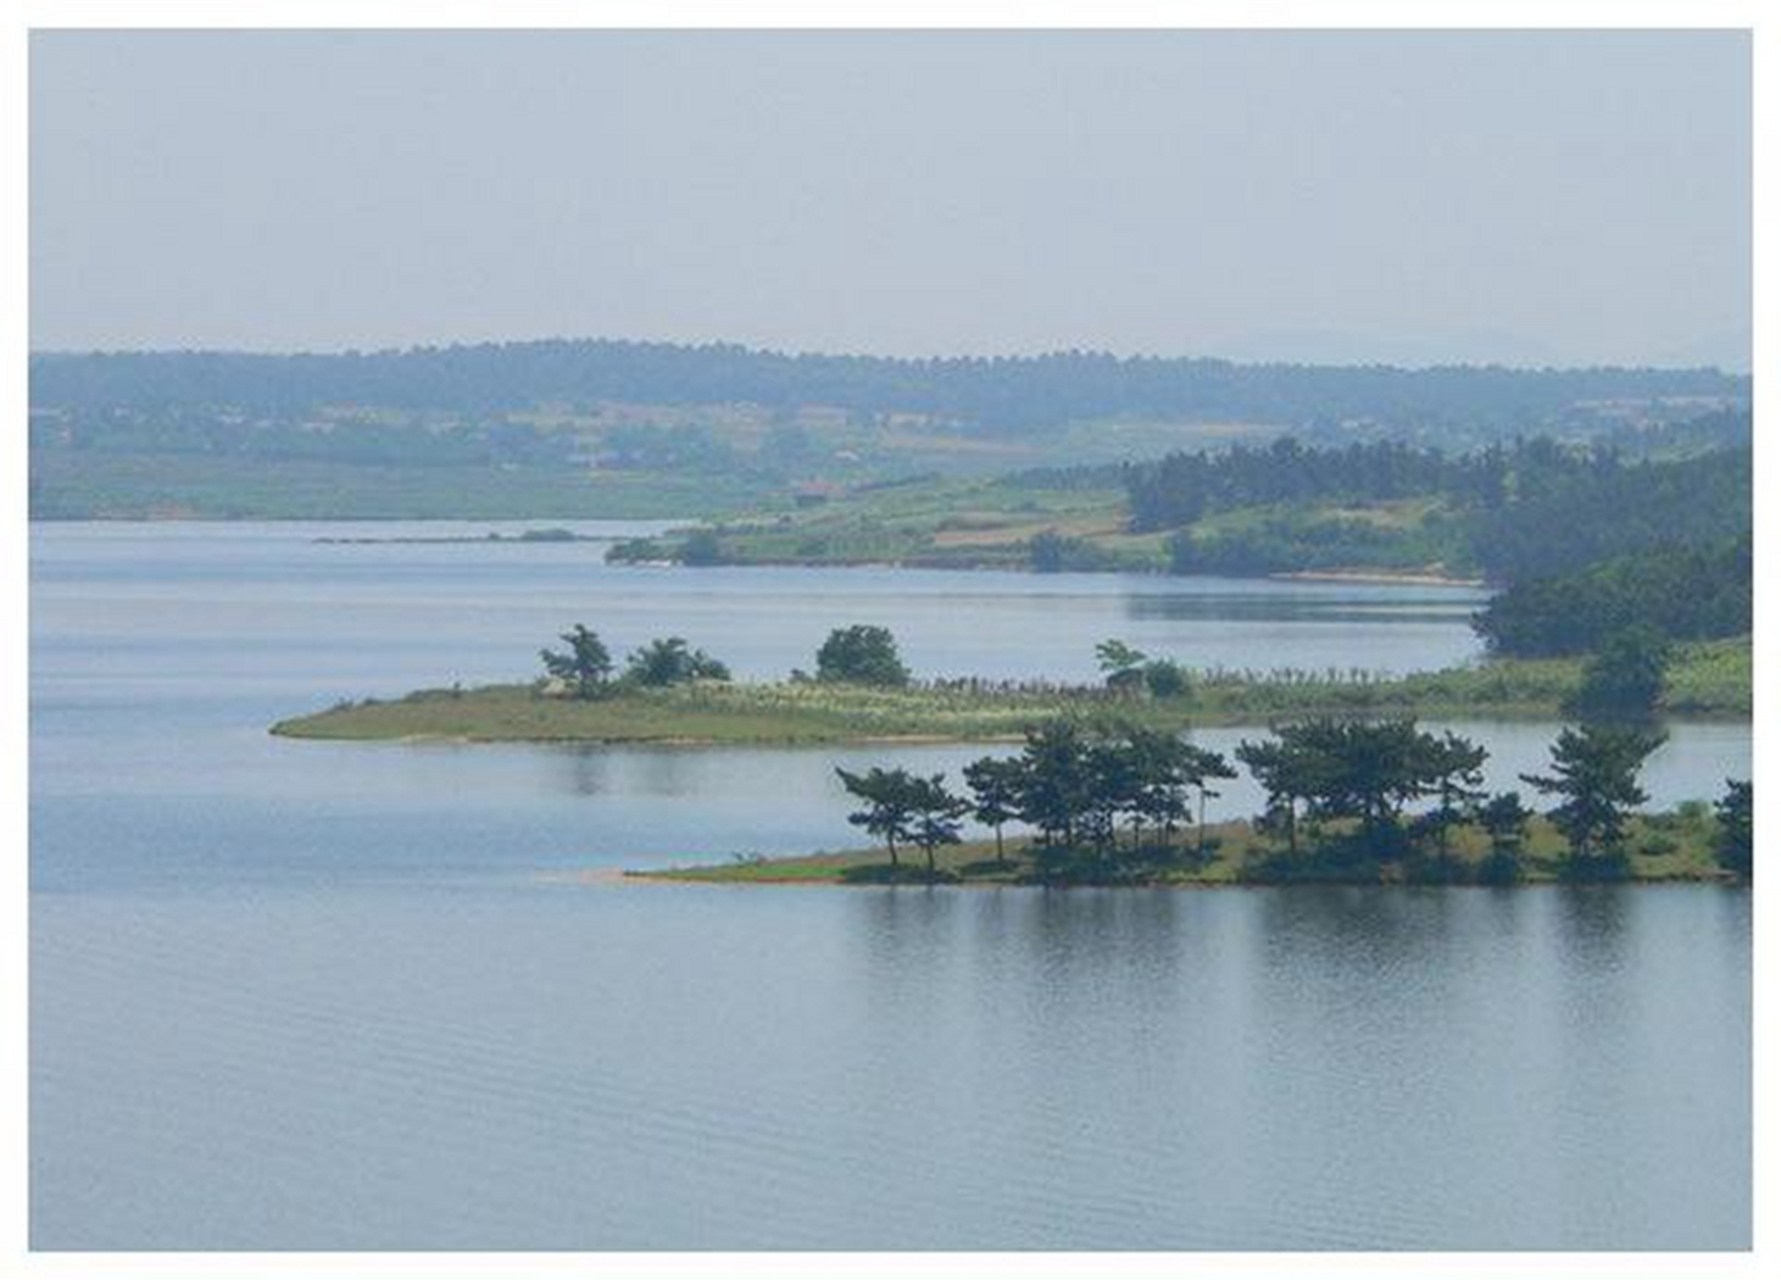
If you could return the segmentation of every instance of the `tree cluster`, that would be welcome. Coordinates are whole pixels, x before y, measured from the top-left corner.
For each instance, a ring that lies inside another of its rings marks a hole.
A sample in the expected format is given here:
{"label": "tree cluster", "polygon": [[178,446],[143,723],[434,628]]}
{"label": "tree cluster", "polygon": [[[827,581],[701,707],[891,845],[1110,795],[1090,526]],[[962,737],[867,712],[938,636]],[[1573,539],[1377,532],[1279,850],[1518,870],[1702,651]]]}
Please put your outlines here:
{"label": "tree cluster", "polygon": [[548,676],[564,683],[572,696],[583,699],[601,698],[622,687],[659,688],[701,680],[728,681],[732,676],[726,665],[701,649],[692,649],[683,637],[669,637],[652,640],[629,654],[622,675],[614,680],[614,664],[608,649],[597,633],[578,623],[559,637],[567,647],[562,650],[541,649],[540,656]]}
{"label": "tree cluster", "polygon": [[1486,749],[1452,732],[1437,735],[1418,729],[1412,720],[1360,721],[1320,718],[1277,727],[1272,738],[1240,743],[1235,754],[1262,786],[1268,798],[1267,822],[1285,833],[1290,851],[1297,852],[1301,820],[1355,819],[1359,846],[1374,857],[1391,858],[1409,853],[1408,834],[1400,819],[1407,804],[1433,798],[1437,805],[1417,822],[1417,832],[1428,832],[1444,855],[1450,828],[1470,819],[1484,794],[1480,787]]}
{"label": "tree cluster", "polygon": [[1133,532],[1179,529],[1218,511],[1271,504],[1340,501],[1382,501],[1434,494],[1447,495],[1488,506],[1506,501],[1511,458],[1501,447],[1456,456],[1395,441],[1356,442],[1340,448],[1314,449],[1288,435],[1257,448],[1238,444],[1222,451],[1174,452],[1154,462],[1133,464],[1124,473]]}
{"label": "tree cluster", "polygon": [[1512,470],[1512,500],[1499,507],[1474,513],[1469,537],[1472,561],[1491,580],[1512,584],[1531,579],[1573,574],[1621,557],[1686,547],[1713,548],[1750,535],[1752,524],[1752,450],[1748,445],[1673,459],[1646,458],[1630,461],[1613,449],[1568,447],[1548,440],[1530,440],[1518,445],[1521,457]]}
{"label": "tree cluster", "polygon": [[[1746,444],[1678,458],[1629,458],[1614,448],[1565,445],[1543,437],[1458,455],[1387,441],[1316,450],[1286,436],[1265,447],[1181,453],[1126,468],[1124,476],[1134,532],[1177,530],[1170,548],[1174,572],[1269,572],[1281,569],[1441,562],[1511,584],[1566,578],[1550,590],[1528,587],[1532,612],[1554,614],[1573,585],[1585,589],[1589,606],[1563,615],[1570,625],[1587,629],[1589,610],[1600,610],[1609,629],[1661,613],[1671,634],[1725,634],[1748,616],[1751,450]],[[1409,525],[1389,526],[1315,510],[1347,502],[1380,502],[1409,497],[1442,499],[1440,507]],[[1668,586],[1691,571],[1702,571],[1711,594],[1692,621],[1662,599]],[[1223,510],[1278,506],[1268,518],[1216,533],[1194,529],[1200,521]],[[1522,609],[1519,597],[1488,624],[1509,636]]]}
{"label": "tree cluster", "polygon": [[1709,639],[1750,633],[1753,616],[1752,542],[1748,534],[1716,544],[1659,547],[1607,560],[1578,572],[1516,581],[1492,598],[1474,620],[1475,628],[1493,652],[1519,656],[1564,655],[1594,651],[1616,633],[1641,624],[1674,641]]}
{"label": "tree cluster", "polygon": [[933,848],[959,840],[957,819],[967,813],[995,832],[998,861],[1004,859],[1003,828],[1012,821],[1030,826],[1058,859],[1084,851],[1105,866],[1125,852],[1136,855],[1173,849],[1176,835],[1192,820],[1198,833],[1195,850],[1204,853],[1204,806],[1217,781],[1237,776],[1224,757],[1167,734],[1127,724],[1085,724],[1061,717],[1030,729],[1021,755],[1011,758],[983,757],[963,769],[968,798],[947,791],[943,774],[923,779],[902,770],[874,769],[863,775],[837,770],[846,789],[864,804],[849,820],[884,838],[895,868],[898,842],[920,844],[928,855],[928,872],[933,875]]}
{"label": "tree cluster", "polygon": [[[1004,827],[1017,822],[1036,833],[1034,863],[1043,875],[1112,878],[1149,860],[1206,854],[1205,804],[1219,782],[1239,776],[1227,758],[1168,734],[1129,724],[1057,718],[1029,728],[1019,756],[981,758],[964,767],[965,794],[951,792],[942,773],[921,777],[902,769],[837,770],[845,789],[862,804],[848,819],[885,841],[895,877],[901,847],[918,846],[926,853],[929,878],[936,876],[935,850],[961,840],[961,819],[968,815],[994,832],[997,861],[1005,863]],[[1451,857],[1451,833],[1469,823],[1485,832],[1490,849],[1473,874],[1484,883],[1510,883],[1520,875],[1521,849],[1532,813],[1514,791],[1489,796],[1482,783],[1487,750],[1455,732],[1428,733],[1409,720],[1365,721],[1315,719],[1277,726],[1267,738],[1241,741],[1234,754],[1267,794],[1257,827],[1282,841],[1286,869],[1414,858],[1417,872],[1457,879],[1462,864]],[[1643,764],[1664,740],[1663,734],[1638,727],[1589,723],[1565,729],[1553,744],[1551,773],[1522,775],[1522,781],[1558,802],[1548,815],[1572,849],[1567,874],[1579,879],[1610,878],[1624,870],[1626,820],[1647,798],[1637,779]],[[1748,783],[1733,783],[1719,806],[1718,855],[1729,869],[1749,875],[1750,792]],[[1196,839],[1184,845],[1176,837],[1191,825]]]}

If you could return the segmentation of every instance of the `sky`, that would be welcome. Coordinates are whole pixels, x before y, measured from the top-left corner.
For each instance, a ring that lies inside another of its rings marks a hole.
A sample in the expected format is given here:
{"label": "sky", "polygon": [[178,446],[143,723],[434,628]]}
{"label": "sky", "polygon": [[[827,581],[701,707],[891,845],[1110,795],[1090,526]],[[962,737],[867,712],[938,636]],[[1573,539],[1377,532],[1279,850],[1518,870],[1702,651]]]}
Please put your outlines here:
{"label": "sky", "polygon": [[180,348],[335,350],[558,336],[737,342],[774,349],[895,355],[1012,354],[1065,349],[1350,363],[1701,364],[1748,370],[1751,296],[1751,49],[1739,32],[691,32],[37,32],[31,37],[30,313],[33,350]]}

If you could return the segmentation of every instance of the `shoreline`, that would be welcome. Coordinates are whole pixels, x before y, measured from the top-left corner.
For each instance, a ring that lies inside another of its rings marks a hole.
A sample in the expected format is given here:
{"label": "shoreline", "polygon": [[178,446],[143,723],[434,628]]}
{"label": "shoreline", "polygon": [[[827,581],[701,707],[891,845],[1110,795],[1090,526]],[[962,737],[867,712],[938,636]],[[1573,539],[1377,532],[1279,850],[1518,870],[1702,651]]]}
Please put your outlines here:
{"label": "shoreline", "polygon": [[1285,571],[1264,575],[1267,580],[1462,588],[1475,590],[1488,588],[1489,584],[1484,578],[1466,578],[1431,573],[1354,570],[1302,570],[1298,571]]}
{"label": "shoreline", "polygon": [[1269,892],[1332,888],[1406,892],[1453,891],[1488,892],[1694,886],[1749,890],[1751,883],[1728,872],[1660,876],[1632,875],[1613,880],[1567,880],[1556,877],[1521,879],[1501,886],[1474,882],[1440,883],[1410,881],[1304,877],[1291,880],[1222,881],[1185,879],[1117,882],[1058,882],[969,879],[926,881],[913,877],[897,882],[853,882],[817,875],[780,877],[775,879],[688,875],[677,869],[593,869],[581,872],[539,877],[544,882],[606,887],[625,886],[670,886],[706,889],[757,889],[813,887],[855,892],[888,892],[902,890],[977,892],[998,891],[1027,892],[1225,892],[1232,891]]}
{"label": "shoreline", "polygon": [[1401,572],[1377,569],[1289,570],[1247,573],[1173,573],[1160,564],[1137,563],[1108,567],[1050,570],[1039,570],[1023,559],[982,558],[922,554],[897,558],[851,557],[822,558],[762,555],[692,566],[672,557],[609,559],[608,563],[618,567],[738,569],[797,568],[832,570],[873,569],[901,571],[924,570],[964,573],[981,572],[1005,572],[1040,577],[1076,576],[1121,577],[1248,582],[1290,582],[1421,587],[1485,590],[1491,585],[1486,579],[1407,570]]}
{"label": "shoreline", "polygon": [[1307,838],[1298,853],[1290,853],[1243,818],[1207,825],[1205,853],[1196,852],[1197,837],[1184,832],[1180,843],[1138,849],[1116,846],[1108,853],[1047,849],[1028,835],[1005,839],[1005,859],[998,859],[994,841],[978,839],[937,849],[932,879],[917,848],[904,849],[899,867],[893,868],[882,846],[778,856],[733,857],[729,863],[713,862],[579,873],[583,883],[672,884],[862,888],[1058,889],[1063,888],[1186,889],[1327,887],[1418,888],[1511,888],[1614,884],[1709,884],[1740,888],[1750,881],[1720,866],[1713,850],[1717,823],[1703,805],[1680,805],[1666,811],[1635,814],[1629,821],[1621,853],[1606,862],[1577,863],[1548,817],[1533,816],[1514,858],[1515,872],[1501,881],[1486,874],[1493,849],[1483,831],[1470,822],[1454,829],[1448,854],[1422,849],[1391,860],[1340,853],[1328,834]]}
{"label": "shoreline", "polygon": [[[1247,582],[1297,582],[1486,590],[1490,585],[1486,579],[1424,572],[1369,569],[1287,570],[1270,572],[1172,574],[1162,566],[1140,565],[1048,571],[1036,569],[1026,562],[934,556],[890,558],[829,559],[761,556],[690,567],[673,558],[609,559],[613,567],[658,569],[701,568],[738,569],[769,568],[932,570],[952,572],[1007,572],[1048,578],[1062,573],[1097,577],[1116,576]],[[617,544],[642,536],[654,537],[702,526],[700,517],[567,515],[466,517],[414,515],[273,516],[248,518],[179,512],[129,514],[31,515],[26,524],[62,525],[85,524],[327,525],[357,523],[390,525],[406,523],[485,525],[492,523],[521,523],[545,520],[620,523],[671,523],[674,527],[652,535],[578,534],[571,538],[544,539],[515,536],[318,537],[311,540],[314,545],[487,545],[491,543],[528,545]]]}

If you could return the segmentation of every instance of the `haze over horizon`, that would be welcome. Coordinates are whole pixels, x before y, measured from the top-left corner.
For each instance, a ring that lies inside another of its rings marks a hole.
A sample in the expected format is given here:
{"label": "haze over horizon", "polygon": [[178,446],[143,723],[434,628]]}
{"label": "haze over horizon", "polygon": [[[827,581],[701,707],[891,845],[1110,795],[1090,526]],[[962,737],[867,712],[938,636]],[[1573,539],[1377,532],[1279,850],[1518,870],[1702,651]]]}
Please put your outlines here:
{"label": "haze over horizon", "polygon": [[585,336],[889,357],[1030,354],[1064,350],[1313,363],[1715,366],[1748,371],[1750,318],[1750,42],[1743,32],[458,33],[34,32],[31,64],[31,333],[33,350],[339,351]]}
{"label": "haze over horizon", "polygon": [[1111,351],[1080,346],[1018,351],[939,352],[910,354],[825,350],[812,347],[764,347],[717,337],[685,341],[605,335],[552,335],[521,338],[488,337],[459,340],[447,338],[424,342],[371,346],[266,348],[206,346],[165,347],[161,346],[71,348],[32,347],[31,357],[214,355],[281,358],[293,357],[368,356],[507,345],[608,343],[644,346],[731,347],[771,356],[923,361],[930,360],[1031,360],[1067,354],[1107,355],[1120,360],[1215,360],[1241,366],[1277,365],[1346,368],[1378,367],[1412,371],[1446,368],[1502,368],[1526,372],[1624,368],[1666,370],[1709,369],[1743,378],[1750,374],[1748,360],[1737,366],[1708,360],[1656,362],[1638,365],[1612,362],[1572,362],[1530,359],[1418,359],[1413,357],[1309,355],[1302,357],[1260,354],[1250,356],[1211,352]]}

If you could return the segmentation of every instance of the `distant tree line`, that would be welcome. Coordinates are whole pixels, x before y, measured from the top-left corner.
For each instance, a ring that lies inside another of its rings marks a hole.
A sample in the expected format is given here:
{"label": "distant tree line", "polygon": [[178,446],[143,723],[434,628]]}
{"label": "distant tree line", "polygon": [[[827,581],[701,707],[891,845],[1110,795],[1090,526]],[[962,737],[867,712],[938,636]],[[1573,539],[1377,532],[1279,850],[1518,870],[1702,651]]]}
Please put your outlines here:
{"label": "distant tree line", "polygon": [[616,341],[551,340],[331,354],[265,355],[218,352],[39,354],[30,359],[30,397],[33,407],[232,406],[260,411],[347,404],[484,412],[554,402],[584,405],[607,400],[667,404],[752,403],[776,408],[819,403],[866,415],[913,413],[993,432],[1044,430],[1077,421],[1121,416],[1273,424],[1310,430],[1369,423],[1404,430],[1486,429],[1501,434],[1557,422],[1593,401],[1655,402],[1678,396],[1748,402],[1751,379],[1710,369],[1514,369],[1492,366],[1396,367],[1234,363],[1219,359],[1131,357],[1076,351],[1017,357],[922,359],[775,353],[729,344],[686,345]]}

